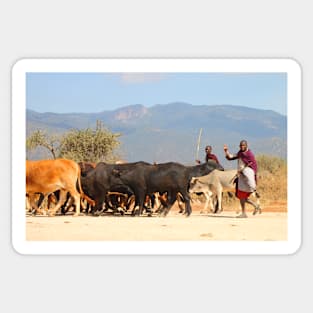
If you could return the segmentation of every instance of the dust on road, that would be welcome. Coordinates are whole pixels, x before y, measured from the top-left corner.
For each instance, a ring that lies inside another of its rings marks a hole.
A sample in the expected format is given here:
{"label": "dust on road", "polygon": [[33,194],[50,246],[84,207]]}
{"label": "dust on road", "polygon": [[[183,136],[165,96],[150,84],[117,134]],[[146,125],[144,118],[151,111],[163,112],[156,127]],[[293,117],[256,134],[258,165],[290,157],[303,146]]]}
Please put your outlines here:
{"label": "dust on road", "polygon": [[200,241],[230,240],[233,241],[282,241],[288,239],[288,223],[287,212],[265,212],[253,216],[249,211],[247,219],[236,218],[236,212],[225,211],[217,215],[210,214],[203,215],[198,212],[193,213],[187,218],[175,212],[170,212],[167,217],[159,217],[155,216],[151,217],[143,216],[139,217],[125,216],[102,216],[98,217],[90,216],[81,216],[75,217],[71,215],[50,217],[38,216],[32,217],[30,216],[26,217],[26,240],[35,241],[118,241],[155,241],[183,240]]}

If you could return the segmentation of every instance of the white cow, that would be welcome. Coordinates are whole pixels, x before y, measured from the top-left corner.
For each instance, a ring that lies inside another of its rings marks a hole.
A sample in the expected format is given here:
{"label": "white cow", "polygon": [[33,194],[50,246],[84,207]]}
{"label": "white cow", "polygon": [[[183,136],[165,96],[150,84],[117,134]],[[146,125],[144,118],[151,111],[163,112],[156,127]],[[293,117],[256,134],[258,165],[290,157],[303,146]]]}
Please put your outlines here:
{"label": "white cow", "polygon": [[[222,211],[222,192],[235,192],[235,185],[234,180],[237,174],[237,170],[227,170],[223,171],[215,170],[207,175],[198,177],[193,177],[190,182],[189,193],[202,193],[206,196],[206,201],[204,211],[207,211],[209,204],[211,208],[211,211],[217,213]],[[257,192],[252,193],[256,198],[256,205],[260,209],[259,201],[259,196]],[[213,203],[213,199],[216,195],[218,208],[214,211]],[[248,203],[253,204],[250,200]],[[261,211],[258,209],[260,214]]]}

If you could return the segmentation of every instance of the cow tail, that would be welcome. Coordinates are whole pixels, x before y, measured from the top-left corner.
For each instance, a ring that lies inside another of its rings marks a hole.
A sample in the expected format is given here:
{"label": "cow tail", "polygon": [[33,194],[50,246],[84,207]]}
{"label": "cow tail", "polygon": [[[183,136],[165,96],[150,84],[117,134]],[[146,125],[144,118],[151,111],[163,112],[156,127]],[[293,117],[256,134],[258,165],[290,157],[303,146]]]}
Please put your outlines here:
{"label": "cow tail", "polygon": [[81,186],[81,170],[79,165],[78,168],[78,186],[79,192],[82,198],[86,200],[91,206],[95,206],[95,201],[86,195],[84,193]]}

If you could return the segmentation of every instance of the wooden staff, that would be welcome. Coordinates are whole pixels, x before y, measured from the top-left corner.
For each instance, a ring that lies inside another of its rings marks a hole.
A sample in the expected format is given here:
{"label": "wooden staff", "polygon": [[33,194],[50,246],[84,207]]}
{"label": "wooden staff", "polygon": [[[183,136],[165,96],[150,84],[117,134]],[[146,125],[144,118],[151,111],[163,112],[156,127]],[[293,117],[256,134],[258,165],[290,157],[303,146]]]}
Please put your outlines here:
{"label": "wooden staff", "polygon": [[202,127],[199,132],[198,141],[197,141],[196,156],[196,160],[198,160],[199,152],[201,138],[202,132]]}

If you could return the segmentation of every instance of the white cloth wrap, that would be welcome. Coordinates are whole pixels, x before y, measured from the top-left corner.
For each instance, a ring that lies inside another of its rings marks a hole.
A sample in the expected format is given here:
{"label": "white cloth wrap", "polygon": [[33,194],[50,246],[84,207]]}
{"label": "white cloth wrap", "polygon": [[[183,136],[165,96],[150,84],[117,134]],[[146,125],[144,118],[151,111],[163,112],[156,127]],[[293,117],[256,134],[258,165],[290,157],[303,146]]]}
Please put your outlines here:
{"label": "white cloth wrap", "polygon": [[256,187],[255,174],[252,168],[248,167],[245,167],[241,173],[240,173],[238,181],[238,189],[245,192],[252,192],[256,190]]}

